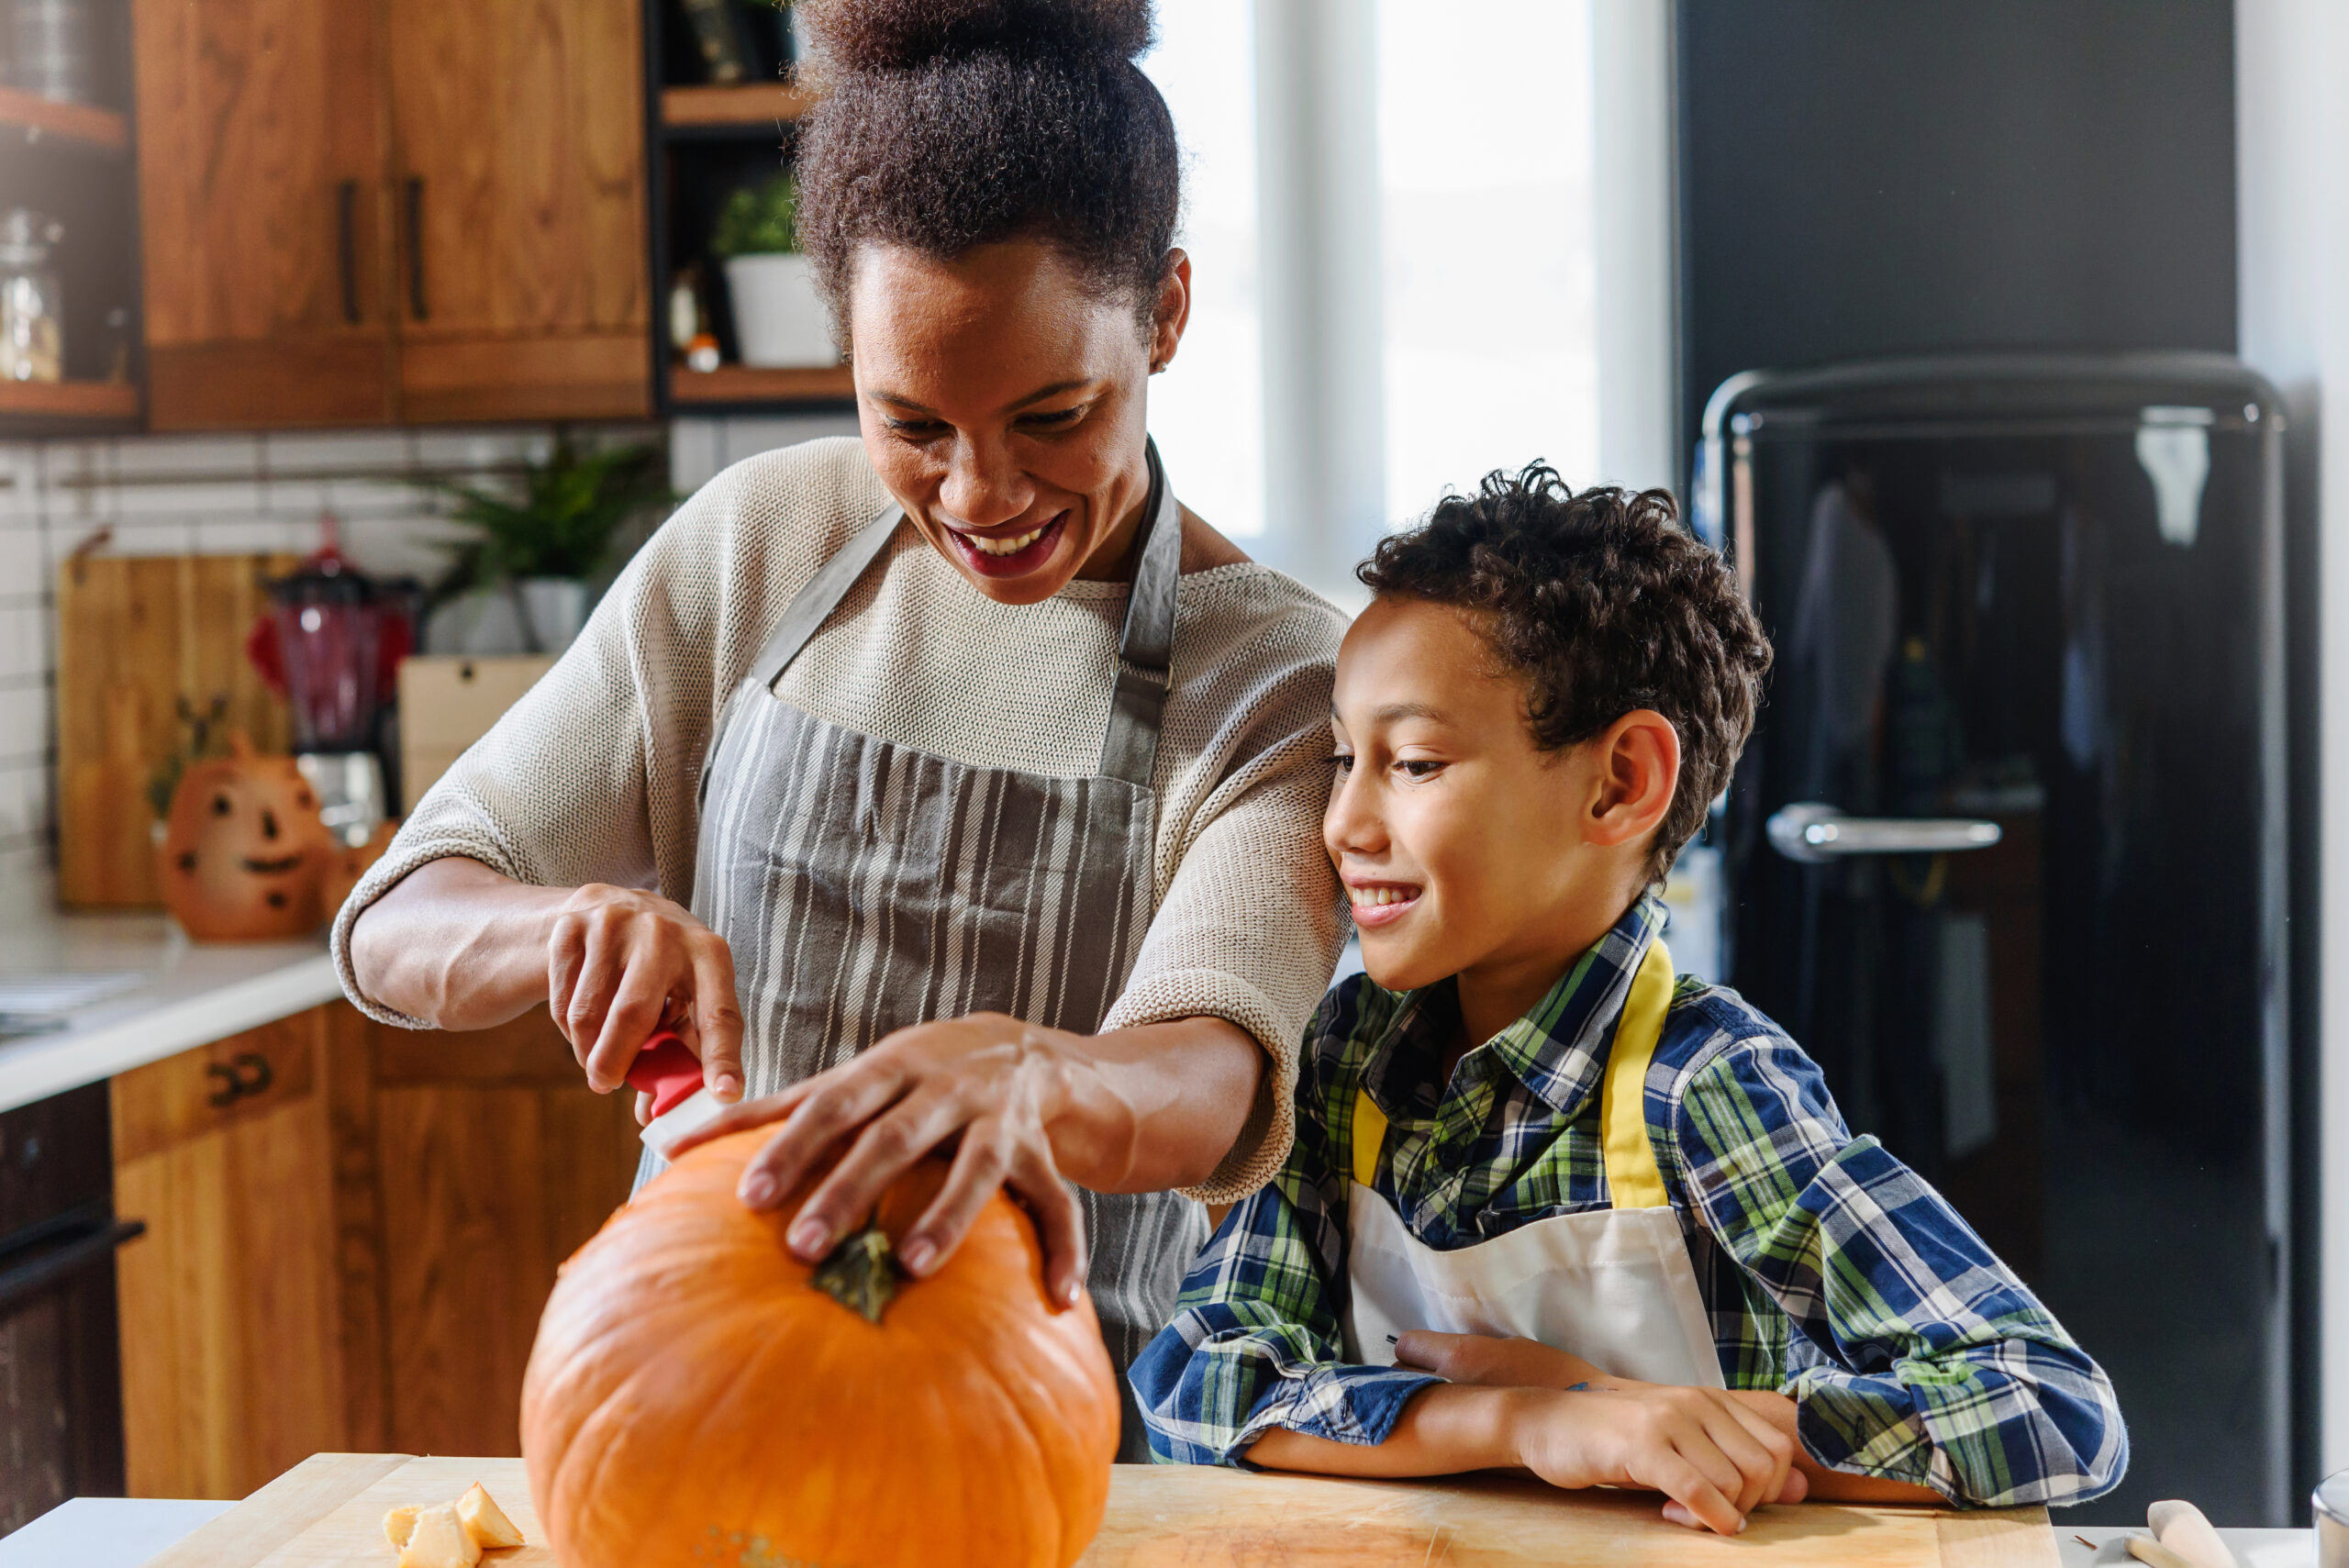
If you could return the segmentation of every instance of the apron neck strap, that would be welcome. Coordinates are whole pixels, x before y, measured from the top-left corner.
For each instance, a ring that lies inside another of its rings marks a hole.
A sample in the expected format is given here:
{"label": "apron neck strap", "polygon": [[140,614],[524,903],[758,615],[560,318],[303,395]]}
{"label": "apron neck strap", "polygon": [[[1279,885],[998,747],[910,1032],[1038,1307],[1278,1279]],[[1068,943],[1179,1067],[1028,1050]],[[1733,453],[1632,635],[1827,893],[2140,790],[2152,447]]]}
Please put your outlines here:
{"label": "apron neck strap", "polygon": [[[1602,1155],[1613,1209],[1666,1207],[1670,1202],[1644,1119],[1644,1081],[1657,1046],[1675,988],[1675,973],[1668,949],[1660,938],[1652,942],[1631,981],[1601,1081]],[[1349,1138],[1353,1181],[1371,1188],[1389,1123],[1364,1086],[1357,1088]]]}
{"label": "apron neck strap", "polygon": [[1100,773],[1147,790],[1152,786],[1162,719],[1169,684],[1180,572],[1181,533],[1180,507],[1167,482],[1154,441],[1146,439],[1145,454],[1151,481],[1141,522],[1142,535],[1121,638],[1118,676],[1103,750]]}
{"label": "apron neck strap", "polygon": [[826,561],[787,606],[752,667],[752,678],[763,690],[771,688],[888,544],[906,515],[902,506],[893,502],[885,507],[839,551]]}
{"label": "apron neck strap", "polygon": [[1644,1113],[1644,1082],[1659,1041],[1675,987],[1674,966],[1664,940],[1653,940],[1631,980],[1603,1074],[1601,1092],[1602,1151],[1613,1208],[1668,1207],[1669,1199],[1650,1138]]}

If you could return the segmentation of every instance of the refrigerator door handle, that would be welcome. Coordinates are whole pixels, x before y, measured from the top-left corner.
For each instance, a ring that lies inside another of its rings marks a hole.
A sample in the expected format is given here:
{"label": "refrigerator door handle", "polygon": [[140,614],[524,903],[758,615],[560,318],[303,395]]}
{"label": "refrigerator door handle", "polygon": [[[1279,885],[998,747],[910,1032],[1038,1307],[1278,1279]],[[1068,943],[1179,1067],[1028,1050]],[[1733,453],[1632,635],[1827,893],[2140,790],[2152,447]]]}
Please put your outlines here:
{"label": "refrigerator door handle", "polygon": [[2003,829],[1994,821],[1963,818],[1853,817],[1824,803],[1802,802],[1785,806],[1768,818],[1765,830],[1771,843],[1784,858],[1806,864],[1824,864],[1853,856],[1883,854],[1948,853],[1989,848],[2000,842]]}

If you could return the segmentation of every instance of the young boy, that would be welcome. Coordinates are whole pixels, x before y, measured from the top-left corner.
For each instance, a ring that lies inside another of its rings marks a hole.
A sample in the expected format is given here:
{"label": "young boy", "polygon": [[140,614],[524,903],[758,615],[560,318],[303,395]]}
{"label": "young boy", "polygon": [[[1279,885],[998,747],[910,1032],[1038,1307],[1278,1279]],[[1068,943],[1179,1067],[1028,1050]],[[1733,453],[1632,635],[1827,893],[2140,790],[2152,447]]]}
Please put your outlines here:
{"label": "young boy", "polygon": [[1731,991],[1671,976],[1656,887],[1725,784],[1752,725],[1770,649],[1719,558],[1675,527],[1668,497],[1596,488],[1576,496],[1541,465],[1444,501],[1421,528],[1386,540],[1359,574],[1375,596],[1343,641],[1332,706],[1338,771],[1324,841],[1348,891],[1366,970],[1331,991],[1309,1028],[1298,1086],[1296,1146],[1279,1176],[1229,1214],[1186,1277],[1176,1317],[1131,1370],[1157,1459],[1361,1475],[1419,1475],[1515,1465],[1564,1487],[1614,1484],[1665,1492],[1667,1518],[1733,1533],[1760,1503],[1813,1498],[2009,1505],[2084,1500],[2118,1483],[2128,1446],[2110,1381],[1934,1190],[1876,1143],[1848,1133],[1816,1067],[1784,1032]]}

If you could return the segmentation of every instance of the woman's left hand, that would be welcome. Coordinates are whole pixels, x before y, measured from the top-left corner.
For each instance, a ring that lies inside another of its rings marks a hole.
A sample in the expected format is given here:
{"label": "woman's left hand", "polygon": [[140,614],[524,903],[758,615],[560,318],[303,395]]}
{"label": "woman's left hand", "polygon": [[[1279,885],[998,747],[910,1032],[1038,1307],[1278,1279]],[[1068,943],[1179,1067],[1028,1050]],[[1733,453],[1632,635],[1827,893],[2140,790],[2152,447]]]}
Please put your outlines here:
{"label": "woman's left hand", "polygon": [[930,1273],[953,1251],[997,1187],[1008,1187],[1024,1203],[1039,1226],[1048,1296],[1061,1306],[1074,1305],[1086,1275],[1086,1240],[1080,1205],[1063,1182],[1049,1131],[1085,1092],[1083,1053],[1071,1049],[1079,1038],[998,1014],[979,1014],[899,1029],[855,1059],[775,1095],[735,1105],[680,1145],[676,1152],[717,1137],[779,1121],[782,1126],[751,1160],[738,1184],[740,1199],[755,1210],[779,1207],[836,1147],[846,1151],[801,1207],[785,1238],[791,1251],[805,1262],[821,1261],[841,1238],[863,1225],[890,1184],[931,1150],[954,1141],[952,1171],[935,1200],[899,1240],[898,1262],[915,1277]]}

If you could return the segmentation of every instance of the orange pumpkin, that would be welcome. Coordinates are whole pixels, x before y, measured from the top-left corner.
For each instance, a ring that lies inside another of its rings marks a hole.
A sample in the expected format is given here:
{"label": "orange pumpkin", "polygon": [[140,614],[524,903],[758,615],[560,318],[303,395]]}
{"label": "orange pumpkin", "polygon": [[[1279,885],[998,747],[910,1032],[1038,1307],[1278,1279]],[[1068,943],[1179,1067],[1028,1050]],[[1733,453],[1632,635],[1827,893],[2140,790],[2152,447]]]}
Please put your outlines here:
{"label": "orange pumpkin", "polygon": [[190,764],[176,786],[158,853],[163,903],[191,937],[204,940],[247,940],[297,936],[314,929],[321,922],[320,883],[336,845],[320,818],[317,800],[290,756],[257,754],[242,734],[231,737],[231,756]]}
{"label": "orange pumpkin", "polygon": [[1001,1195],[990,1200],[962,1246],[931,1277],[912,1281],[894,1272],[887,1251],[940,1190],[946,1164],[925,1161],[887,1193],[872,1227],[813,1271],[788,1253],[782,1239],[799,1201],[754,1214],[734,1195],[740,1174],[768,1132],[736,1133],[691,1151],[623,1208],[565,1266],[547,1305],[526,1375],[521,1418],[524,1453],[538,1516],[563,1568],[740,1568],[794,1562],[836,1568],[1067,1568],[1092,1540],[1103,1516],[1120,1416],[1115,1377],[1089,1301],[1055,1312],[1044,1294],[1040,1248],[1030,1218]]}

